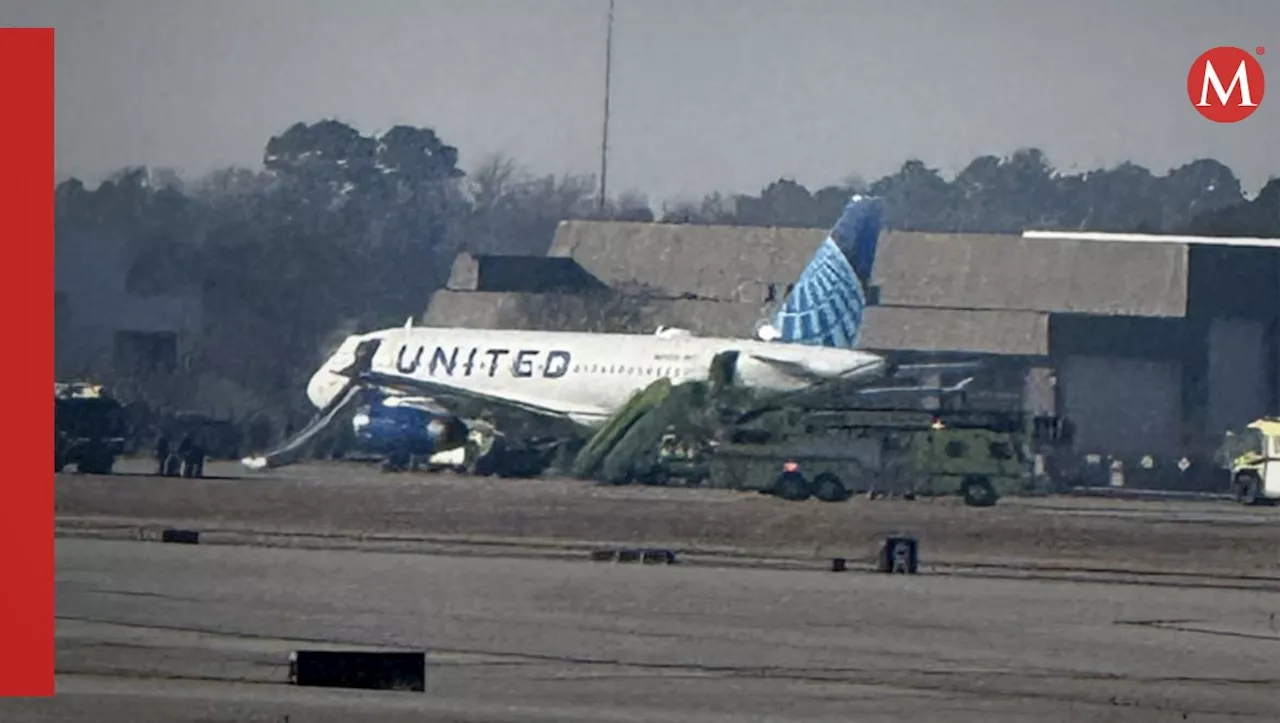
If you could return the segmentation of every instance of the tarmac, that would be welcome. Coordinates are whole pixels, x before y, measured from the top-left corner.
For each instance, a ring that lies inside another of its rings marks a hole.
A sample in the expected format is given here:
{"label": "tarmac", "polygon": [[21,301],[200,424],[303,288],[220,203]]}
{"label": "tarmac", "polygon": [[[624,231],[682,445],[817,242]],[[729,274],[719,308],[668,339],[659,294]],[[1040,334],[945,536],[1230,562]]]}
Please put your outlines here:
{"label": "tarmac", "polygon": [[[1275,658],[1280,649],[1280,596],[1273,592],[1143,588],[1128,585],[798,571],[690,568],[602,563],[84,540],[61,540],[57,546],[58,696],[51,701],[3,702],[0,714],[6,721],[164,721],[543,720],[1076,721],[1273,720],[1280,713]],[[286,685],[288,651],[329,645],[426,650],[429,677],[425,693],[322,691]]]}
{"label": "tarmac", "polygon": [[[906,501],[856,499],[841,503],[793,502],[740,491],[598,486],[576,480],[473,478],[449,474],[383,474],[369,464],[305,464],[254,475],[236,464],[216,463],[209,466],[210,479],[188,480],[141,475],[90,476],[58,475],[55,505],[60,526],[178,526],[199,529],[261,532],[296,538],[307,535],[361,539],[388,537],[517,543],[615,542],[786,558],[871,558],[886,535],[906,532],[919,538],[932,562],[1195,572],[1215,575],[1252,574],[1280,578],[1280,508],[1246,508],[1232,503],[1084,498],[1009,498],[990,508],[967,508],[952,499]],[[146,462],[130,461],[120,466],[127,472],[148,470]]]}
{"label": "tarmac", "polygon": [[[449,476],[383,475],[346,466],[315,465],[245,479],[173,480],[127,476],[58,478],[57,698],[0,702],[4,721],[202,721],[809,721],[1268,721],[1280,718],[1280,584],[1276,510],[1213,503],[1074,500],[1005,501],[989,510],[906,502],[792,503],[736,492],[599,488],[564,480],[474,480]],[[288,685],[287,658],[290,650],[333,646],[427,651],[427,689],[424,693],[323,690]],[[822,564],[835,550],[859,562],[884,530],[920,532],[922,568],[917,576],[825,571]],[[673,566],[591,562],[583,549],[607,540],[679,545],[681,561]],[[200,545],[160,544],[151,533],[168,524],[201,530]]]}

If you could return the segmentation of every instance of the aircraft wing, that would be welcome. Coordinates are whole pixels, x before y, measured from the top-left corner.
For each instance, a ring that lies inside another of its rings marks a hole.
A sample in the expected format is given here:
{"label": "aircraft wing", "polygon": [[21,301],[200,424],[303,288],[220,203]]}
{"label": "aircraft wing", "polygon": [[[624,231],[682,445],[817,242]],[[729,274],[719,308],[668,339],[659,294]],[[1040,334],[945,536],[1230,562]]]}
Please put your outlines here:
{"label": "aircraft wing", "polygon": [[367,371],[355,377],[362,383],[400,392],[408,395],[428,397],[457,416],[478,418],[493,417],[505,428],[530,426],[537,430],[537,436],[558,436],[565,433],[579,433],[579,425],[565,412],[534,404],[455,387],[428,380],[406,378],[373,371]]}
{"label": "aircraft wing", "polygon": [[929,362],[892,365],[893,376],[899,378],[929,373],[934,373],[938,374],[960,372],[960,373],[977,371],[986,366],[982,360],[971,360],[967,361],[947,362]]}
{"label": "aircraft wing", "polygon": [[759,398],[760,402],[775,406],[798,403],[833,395],[860,397],[877,397],[899,395],[915,400],[927,396],[947,396],[963,393],[974,380],[974,377],[967,377],[954,384],[933,386],[923,385],[908,386],[872,385],[848,387],[847,381],[839,379],[822,379],[802,389],[772,393]]}
{"label": "aircraft wing", "polygon": [[789,360],[779,359],[756,353],[748,355],[753,359],[767,364],[795,378],[804,379],[816,384],[829,381],[826,377],[816,374],[802,363]]}
{"label": "aircraft wing", "polygon": [[963,392],[973,381],[974,377],[967,377],[952,385],[938,385],[930,386],[926,385],[908,386],[887,386],[869,387],[858,390],[855,394],[864,395],[911,394],[920,396],[957,394]]}

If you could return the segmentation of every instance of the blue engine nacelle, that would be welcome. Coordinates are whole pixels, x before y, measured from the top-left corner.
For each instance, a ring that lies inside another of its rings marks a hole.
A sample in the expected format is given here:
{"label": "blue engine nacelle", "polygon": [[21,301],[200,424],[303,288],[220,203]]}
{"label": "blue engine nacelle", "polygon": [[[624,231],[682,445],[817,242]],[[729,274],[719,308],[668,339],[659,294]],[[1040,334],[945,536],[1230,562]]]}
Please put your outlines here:
{"label": "blue engine nacelle", "polygon": [[388,397],[358,408],[352,419],[352,428],[359,447],[370,452],[392,455],[399,454],[428,455],[457,448],[466,443],[468,430],[465,424],[455,416],[436,414],[415,400],[395,397]]}

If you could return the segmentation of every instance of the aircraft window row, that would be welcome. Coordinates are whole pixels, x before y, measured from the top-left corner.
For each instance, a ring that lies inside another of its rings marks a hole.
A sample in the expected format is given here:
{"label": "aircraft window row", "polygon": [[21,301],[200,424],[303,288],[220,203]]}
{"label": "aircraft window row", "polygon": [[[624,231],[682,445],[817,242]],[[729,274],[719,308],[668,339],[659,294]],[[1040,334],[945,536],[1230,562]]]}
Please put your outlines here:
{"label": "aircraft window row", "polygon": [[579,364],[573,366],[572,373],[576,374],[644,376],[656,378],[662,377],[675,378],[683,376],[685,370],[678,367],[646,366],[610,365],[590,364]]}

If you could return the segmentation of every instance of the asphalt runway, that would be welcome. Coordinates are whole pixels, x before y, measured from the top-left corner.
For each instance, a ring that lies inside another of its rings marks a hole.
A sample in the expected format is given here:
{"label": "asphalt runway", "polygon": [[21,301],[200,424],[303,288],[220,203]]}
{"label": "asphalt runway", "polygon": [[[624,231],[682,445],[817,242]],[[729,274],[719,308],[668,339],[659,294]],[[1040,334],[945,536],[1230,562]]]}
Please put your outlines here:
{"label": "asphalt runway", "polygon": [[[886,534],[907,533],[920,537],[929,561],[950,564],[992,564],[1143,570],[1220,575],[1261,575],[1280,579],[1280,507],[1246,508],[1227,501],[1137,500],[1094,498],[1007,498],[991,509],[966,508],[953,499],[907,501],[854,499],[844,503],[790,502],[752,493],[723,490],[603,486],[561,477],[529,480],[467,477],[451,474],[383,474],[370,464],[305,464],[254,474],[233,463],[214,463],[208,469],[217,479],[187,480],[123,474],[109,476],[57,475],[55,508],[59,526],[181,526],[205,531],[224,530],[356,538],[373,535],[534,542],[620,542],[790,558],[871,557]],[[150,463],[126,459],[121,471],[147,471]]]}
{"label": "asphalt runway", "polygon": [[[1279,718],[1280,594],[1274,592],[1102,584],[620,564],[62,539],[57,547],[58,695],[54,700],[0,702],[0,719],[9,721],[170,723],[396,721],[949,721],[1270,721]],[[296,688],[285,683],[288,650],[327,644],[423,649],[430,653],[426,693],[383,693]]]}

